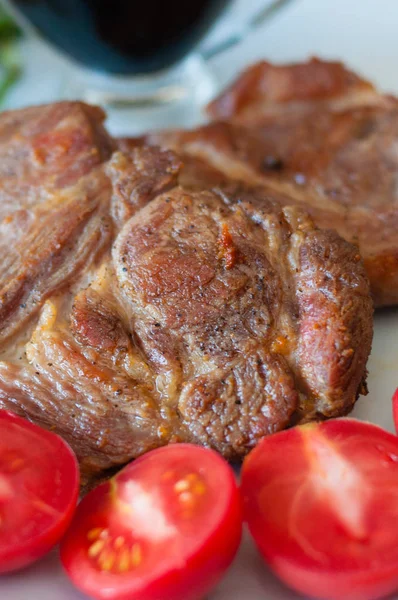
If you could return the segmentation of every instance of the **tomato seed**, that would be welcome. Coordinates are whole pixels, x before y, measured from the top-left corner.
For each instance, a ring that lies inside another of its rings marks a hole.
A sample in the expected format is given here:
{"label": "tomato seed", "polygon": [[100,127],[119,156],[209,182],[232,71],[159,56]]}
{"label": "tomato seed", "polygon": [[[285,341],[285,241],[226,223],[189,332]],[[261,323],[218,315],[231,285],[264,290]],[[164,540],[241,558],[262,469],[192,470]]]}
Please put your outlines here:
{"label": "tomato seed", "polygon": [[125,538],[124,540],[123,536],[119,536],[115,539],[114,543],[114,547],[117,549],[119,549],[123,547],[125,543]]}
{"label": "tomato seed", "polygon": [[174,491],[178,493],[180,493],[186,491],[190,489],[190,484],[186,479],[182,479],[178,481],[177,481],[175,485],[174,486]]}
{"label": "tomato seed", "polygon": [[140,545],[136,543],[136,544],[133,545],[131,552],[131,559],[133,567],[135,567],[139,566],[142,561],[142,550]]}
{"label": "tomato seed", "polygon": [[96,540],[90,547],[88,551],[88,554],[90,558],[94,558],[100,554],[100,553],[103,549],[106,543],[102,540]]}
{"label": "tomato seed", "polygon": [[194,497],[191,492],[184,492],[179,495],[179,499],[181,503],[186,504],[193,504],[194,500]]}
{"label": "tomato seed", "polygon": [[101,570],[106,571],[111,571],[114,565],[115,561],[115,557],[113,553],[110,553],[106,551],[103,551],[99,557],[98,562],[101,569]]}
{"label": "tomato seed", "polygon": [[206,490],[206,486],[205,485],[202,481],[198,481],[195,485],[193,489],[193,492],[198,495],[202,495],[205,494]]}
{"label": "tomato seed", "polygon": [[121,553],[120,558],[119,556],[118,566],[119,572],[125,572],[129,570],[130,568],[130,557],[129,553],[127,549],[124,549]]}
{"label": "tomato seed", "polygon": [[91,530],[90,530],[87,535],[87,539],[90,541],[94,541],[95,540],[99,537],[103,530],[102,528],[95,528]]}

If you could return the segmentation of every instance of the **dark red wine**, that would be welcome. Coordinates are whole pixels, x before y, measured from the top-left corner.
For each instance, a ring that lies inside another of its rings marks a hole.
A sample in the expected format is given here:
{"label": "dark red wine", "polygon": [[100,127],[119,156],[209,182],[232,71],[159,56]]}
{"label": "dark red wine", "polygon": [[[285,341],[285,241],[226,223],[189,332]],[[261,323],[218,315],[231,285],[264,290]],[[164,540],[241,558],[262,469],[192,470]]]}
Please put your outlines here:
{"label": "dark red wine", "polygon": [[48,40],[71,57],[91,68],[117,74],[131,75],[148,73],[161,70],[175,63],[188,54],[204,35],[230,0],[15,0],[13,3],[18,9],[39,31]]}

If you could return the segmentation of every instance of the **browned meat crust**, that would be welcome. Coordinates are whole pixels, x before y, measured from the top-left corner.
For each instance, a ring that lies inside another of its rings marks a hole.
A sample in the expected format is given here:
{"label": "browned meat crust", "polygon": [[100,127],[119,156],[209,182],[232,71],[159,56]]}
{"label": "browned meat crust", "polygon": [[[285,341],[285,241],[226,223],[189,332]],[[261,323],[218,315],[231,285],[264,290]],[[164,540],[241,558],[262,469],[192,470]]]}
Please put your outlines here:
{"label": "browned meat crust", "polygon": [[[261,437],[297,422],[342,415],[351,409],[363,384],[372,335],[372,305],[367,277],[357,249],[331,231],[319,230],[298,206],[285,206],[285,197],[271,187],[253,187],[230,181],[207,163],[188,156],[184,169],[174,152],[138,147],[111,155],[112,143],[102,129],[102,113],[80,104],[64,103],[0,116],[0,133],[5,141],[19,147],[1,182],[7,204],[2,224],[2,303],[0,381],[0,406],[19,413],[63,435],[77,451],[84,477],[105,472],[158,445],[184,440],[211,446],[230,458],[243,456]],[[35,149],[45,131],[47,141],[37,167]]]}
{"label": "browned meat crust", "polygon": [[97,167],[110,156],[113,144],[101,125],[105,114],[99,109],[79,103],[62,103],[3,113],[0,120],[0,343],[15,335],[41,307],[44,300],[56,289],[71,282],[77,273],[88,265],[110,240],[110,221],[108,213],[109,184]]}
{"label": "browned meat crust", "polygon": [[224,91],[208,105],[208,113],[214,119],[238,119],[242,121],[254,121],[265,114],[274,114],[290,112],[310,112],[315,109],[325,109],[340,110],[354,106],[378,103],[380,98],[373,85],[346,68],[341,62],[327,62],[314,58],[305,63],[276,65],[263,61],[249,67]]}
{"label": "browned meat crust", "polygon": [[268,187],[287,196],[287,203],[304,207],[311,215],[318,226],[333,228],[348,241],[358,245],[367,269],[376,306],[398,304],[398,101],[394,98],[379,94],[372,85],[346,69],[339,63],[329,63],[314,59],[306,64],[276,66],[263,62],[249,68],[208,107],[214,122],[191,132],[181,131],[151,134],[146,138],[147,142],[173,148],[193,159],[199,159],[220,172],[225,177]]}

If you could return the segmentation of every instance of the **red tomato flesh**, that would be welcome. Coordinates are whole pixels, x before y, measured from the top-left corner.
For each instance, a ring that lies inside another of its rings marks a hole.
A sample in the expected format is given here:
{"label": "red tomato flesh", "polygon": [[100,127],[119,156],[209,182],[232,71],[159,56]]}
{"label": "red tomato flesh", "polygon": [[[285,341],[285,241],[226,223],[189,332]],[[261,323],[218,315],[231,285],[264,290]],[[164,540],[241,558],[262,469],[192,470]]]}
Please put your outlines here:
{"label": "red tomato flesh", "polygon": [[233,472],[227,463],[213,451],[187,444],[177,444],[155,450],[128,465],[110,481],[101,485],[83,499],[61,547],[61,561],[75,585],[94,598],[120,600],[195,600],[203,597],[219,580],[234,558],[240,542],[242,529],[241,503]]}
{"label": "red tomato flesh", "polygon": [[398,434],[398,387],[394,394],[392,399],[393,407],[393,413],[395,428],[395,429]]}
{"label": "red tomato flesh", "polygon": [[49,551],[60,539],[65,532],[71,520],[77,503],[79,488],[79,472],[76,459],[71,449],[60,437],[41,428],[9,412],[0,411],[0,574],[21,568],[35,561]]}
{"label": "red tomato flesh", "polygon": [[376,426],[351,419],[338,419],[317,424],[309,424],[276,434],[264,439],[245,461],[242,474],[242,490],[245,516],[251,533],[266,562],[287,585],[308,596],[326,599],[370,600],[382,597],[398,590],[398,438]]}

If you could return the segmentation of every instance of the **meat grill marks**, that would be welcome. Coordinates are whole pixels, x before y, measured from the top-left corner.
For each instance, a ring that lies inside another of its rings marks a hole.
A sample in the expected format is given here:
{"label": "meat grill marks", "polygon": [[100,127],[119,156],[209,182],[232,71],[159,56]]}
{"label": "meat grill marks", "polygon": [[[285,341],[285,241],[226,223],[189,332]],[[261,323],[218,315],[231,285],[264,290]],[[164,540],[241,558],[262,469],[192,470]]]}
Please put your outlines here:
{"label": "meat grill marks", "polygon": [[[3,218],[2,257],[7,267],[2,269],[2,361],[0,365],[0,407],[10,409],[62,435],[78,453],[84,480],[101,475],[154,447],[175,441],[189,441],[211,446],[230,458],[243,456],[264,435],[297,422],[343,414],[350,410],[363,384],[372,331],[372,309],[366,275],[356,248],[329,231],[319,231],[298,207],[283,207],[286,199],[271,188],[254,188],[230,181],[207,162],[187,155],[185,168],[173,152],[136,147],[108,158],[113,144],[103,133],[100,113],[81,104],[63,104],[5,116],[24,132],[21,152],[9,166],[10,180],[2,181],[9,212],[15,194],[15,210]],[[48,140],[62,139],[61,148],[46,146],[47,160],[34,164],[37,136],[42,137],[44,129]],[[18,309],[21,296],[29,310],[29,325]],[[25,177],[30,178],[30,196],[25,202],[22,192]],[[85,140],[76,144],[77,130]],[[16,130],[6,140],[19,137]]]}
{"label": "meat grill marks", "polygon": [[187,175],[192,183],[195,179],[195,160],[201,161],[196,168],[203,173],[205,163],[219,182],[233,179],[277,192],[284,203],[300,206],[309,212],[319,227],[333,228],[348,241],[358,245],[367,269],[376,306],[398,304],[398,243],[396,233],[398,226],[398,104],[396,98],[381,95],[373,86],[337,63],[328,63],[314,59],[305,64],[276,66],[263,62],[249,68],[208,107],[213,122],[194,131],[173,131],[150,134],[144,138],[145,142],[173,148],[182,156],[188,156],[191,164]]}

